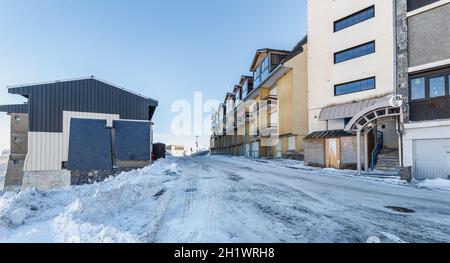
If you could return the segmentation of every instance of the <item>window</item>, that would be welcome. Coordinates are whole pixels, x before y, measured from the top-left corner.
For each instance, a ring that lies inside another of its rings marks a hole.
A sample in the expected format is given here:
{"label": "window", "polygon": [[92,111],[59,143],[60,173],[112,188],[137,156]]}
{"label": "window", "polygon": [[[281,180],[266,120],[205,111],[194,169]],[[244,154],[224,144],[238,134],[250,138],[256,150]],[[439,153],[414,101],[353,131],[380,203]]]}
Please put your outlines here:
{"label": "window", "polygon": [[450,96],[450,68],[444,68],[442,69],[438,69],[413,75],[410,76],[409,85],[409,92],[411,101],[427,99],[432,99]]}
{"label": "window", "polygon": [[418,78],[414,79],[411,80],[411,99],[414,100],[423,99],[426,97],[425,92],[425,79],[423,76],[422,78]]}
{"label": "window", "polygon": [[334,58],[334,62],[335,64],[339,63],[353,59],[375,53],[375,42],[373,41],[368,43],[339,52],[335,53]]}
{"label": "window", "polygon": [[408,0],[407,3],[407,8],[408,12],[410,12],[425,6],[431,4],[435,2],[437,2],[440,0]]}
{"label": "window", "polygon": [[349,124],[352,119],[353,118],[344,118],[344,127],[345,127]]}
{"label": "window", "polygon": [[270,71],[271,71],[276,68],[279,64],[281,64],[282,61],[286,56],[287,55],[273,54],[271,56],[271,66]]}
{"label": "window", "polygon": [[370,78],[347,83],[343,84],[335,85],[335,96],[358,92],[368,90],[375,89],[375,77]]}
{"label": "window", "polygon": [[430,88],[430,96],[431,98],[445,96],[446,91],[445,90],[445,77],[443,76],[441,77],[430,78],[430,84],[429,82]]}
{"label": "window", "polygon": [[21,117],[19,116],[15,116],[15,120],[17,121],[21,121]]}
{"label": "window", "polygon": [[261,66],[258,66],[255,71],[254,74],[254,82],[255,84],[253,85],[258,86],[261,82]]}
{"label": "window", "polygon": [[268,56],[262,61],[261,68],[261,82],[268,78],[269,74],[269,56]]}
{"label": "window", "polygon": [[334,23],[334,32],[338,32],[339,31],[357,24],[370,19],[374,17],[375,15],[375,7],[373,6],[368,8],[351,15],[335,22]]}

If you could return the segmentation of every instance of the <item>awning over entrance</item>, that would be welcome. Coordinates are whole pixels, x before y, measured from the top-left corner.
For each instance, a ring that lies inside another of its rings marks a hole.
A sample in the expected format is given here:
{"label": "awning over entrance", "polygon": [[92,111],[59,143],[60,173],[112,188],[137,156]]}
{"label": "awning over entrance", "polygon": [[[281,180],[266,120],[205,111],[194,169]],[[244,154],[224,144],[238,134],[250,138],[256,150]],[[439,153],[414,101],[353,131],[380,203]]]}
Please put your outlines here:
{"label": "awning over entrance", "polygon": [[322,110],[319,116],[319,120],[323,121],[337,119],[352,118],[357,114],[374,105],[384,101],[388,101],[392,96],[390,95],[385,97],[365,100],[353,103],[350,103],[339,105],[329,107]]}

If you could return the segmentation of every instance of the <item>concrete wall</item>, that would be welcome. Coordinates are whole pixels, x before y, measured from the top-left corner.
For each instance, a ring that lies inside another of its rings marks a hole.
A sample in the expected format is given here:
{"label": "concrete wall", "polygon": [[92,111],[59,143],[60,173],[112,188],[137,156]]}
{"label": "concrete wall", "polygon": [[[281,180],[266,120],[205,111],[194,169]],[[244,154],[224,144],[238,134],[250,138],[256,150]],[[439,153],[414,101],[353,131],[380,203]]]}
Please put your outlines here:
{"label": "concrete wall", "polygon": [[308,51],[308,44],[303,45],[303,52],[286,62],[284,66],[291,68],[292,76],[292,112],[290,112],[290,118],[292,122],[292,131],[291,133],[296,135],[296,151],[301,153],[304,149],[303,144],[303,138],[309,134],[308,121]]}
{"label": "concrete wall", "polygon": [[[326,125],[317,118],[322,108],[329,106],[382,96],[393,92],[394,76],[394,32],[393,5],[392,1],[361,0],[357,1],[353,0],[308,0],[308,7],[308,80],[309,86],[308,105],[310,114],[309,121],[309,132],[326,129]],[[376,53],[334,65],[333,57],[335,52],[347,49],[374,40],[376,41]],[[376,89],[339,96],[334,96],[334,85],[366,78],[376,76]],[[375,4],[375,17],[371,19],[338,32],[334,33],[333,28],[334,22],[347,16],[364,9]]]}
{"label": "concrete wall", "polygon": [[449,3],[442,6],[408,17],[408,25],[409,67],[415,67],[426,64],[438,62],[450,58],[450,28],[449,24],[450,10],[450,3]]}

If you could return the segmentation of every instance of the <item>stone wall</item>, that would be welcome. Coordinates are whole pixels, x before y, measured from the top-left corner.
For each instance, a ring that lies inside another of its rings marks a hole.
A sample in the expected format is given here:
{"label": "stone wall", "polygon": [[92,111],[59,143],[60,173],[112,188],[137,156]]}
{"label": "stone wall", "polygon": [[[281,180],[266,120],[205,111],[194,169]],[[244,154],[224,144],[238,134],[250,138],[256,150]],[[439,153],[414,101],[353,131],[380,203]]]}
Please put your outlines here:
{"label": "stone wall", "polygon": [[22,185],[22,189],[25,189],[33,187],[42,190],[51,190],[56,188],[67,187],[71,185],[71,175],[70,171],[64,170],[60,171],[49,171],[29,172],[25,172],[23,178]]}
{"label": "stone wall", "polygon": [[408,83],[409,79],[408,72],[409,63],[408,58],[408,31],[407,8],[407,0],[396,0],[396,13],[397,17],[396,21],[397,31],[396,37],[397,47],[397,77],[397,93],[403,96],[404,104],[404,121],[409,123],[409,94]]}
{"label": "stone wall", "polygon": [[10,144],[11,150],[9,158],[7,170],[5,178],[4,189],[6,191],[13,191],[21,187],[22,183],[24,162],[27,154],[28,148],[28,115],[21,113],[11,113],[11,125]]}

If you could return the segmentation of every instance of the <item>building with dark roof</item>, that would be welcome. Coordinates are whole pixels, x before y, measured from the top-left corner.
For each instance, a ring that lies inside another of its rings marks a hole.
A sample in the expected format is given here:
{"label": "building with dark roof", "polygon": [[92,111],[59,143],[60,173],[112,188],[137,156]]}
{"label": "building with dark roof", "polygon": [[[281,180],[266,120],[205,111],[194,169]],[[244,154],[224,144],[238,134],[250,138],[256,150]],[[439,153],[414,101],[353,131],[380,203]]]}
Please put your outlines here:
{"label": "building with dark roof", "polygon": [[8,93],[24,96],[27,100],[26,104],[0,106],[0,111],[11,114],[11,151],[5,183],[5,190],[20,187],[36,187],[45,189],[100,180],[120,170],[143,167],[151,163],[152,118],[158,104],[156,100],[143,96],[94,77],[15,86],[8,87]]}

